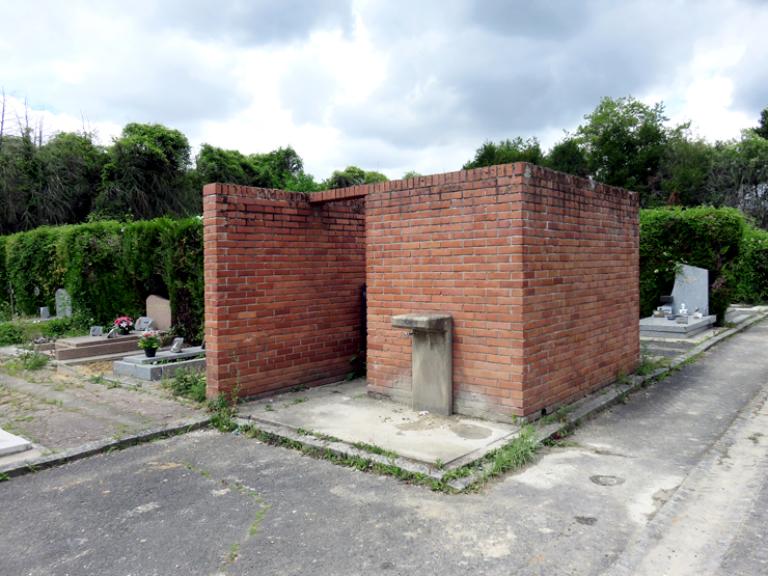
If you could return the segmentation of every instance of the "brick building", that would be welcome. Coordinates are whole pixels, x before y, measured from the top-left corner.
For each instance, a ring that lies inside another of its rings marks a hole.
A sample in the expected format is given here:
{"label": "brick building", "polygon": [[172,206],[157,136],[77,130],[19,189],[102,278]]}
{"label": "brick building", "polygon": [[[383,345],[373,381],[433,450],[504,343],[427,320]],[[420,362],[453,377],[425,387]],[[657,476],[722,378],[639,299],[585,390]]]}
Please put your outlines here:
{"label": "brick building", "polygon": [[362,343],[361,287],[367,283],[367,379],[369,391],[407,402],[411,393],[411,343],[402,330],[391,326],[392,316],[412,312],[445,312],[453,317],[453,395],[455,412],[492,418],[533,415],[584,395],[635,369],[639,357],[638,200],[635,193],[523,163],[492,167],[321,192],[311,195],[212,183],[204,188],[206,332],[209,395],[236,390],[240,396],[252,396],[298,385],[328,383],[343,378]]}

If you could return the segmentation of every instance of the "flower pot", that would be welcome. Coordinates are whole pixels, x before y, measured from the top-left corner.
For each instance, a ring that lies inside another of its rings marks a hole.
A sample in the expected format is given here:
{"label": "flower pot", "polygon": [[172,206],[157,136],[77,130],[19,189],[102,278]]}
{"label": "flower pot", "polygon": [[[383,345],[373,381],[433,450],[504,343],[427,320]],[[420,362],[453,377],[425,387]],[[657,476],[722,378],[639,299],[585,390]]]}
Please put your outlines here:
{"label": "flower pot", "polygon": [[157,348],[144,348],[145,356],[151,358],[156,356]]}
{"label": "flower pot", "polygon": [[118,328],[118,334],[122,335],[126,335],[130,334],[130,330],[125,328]]}

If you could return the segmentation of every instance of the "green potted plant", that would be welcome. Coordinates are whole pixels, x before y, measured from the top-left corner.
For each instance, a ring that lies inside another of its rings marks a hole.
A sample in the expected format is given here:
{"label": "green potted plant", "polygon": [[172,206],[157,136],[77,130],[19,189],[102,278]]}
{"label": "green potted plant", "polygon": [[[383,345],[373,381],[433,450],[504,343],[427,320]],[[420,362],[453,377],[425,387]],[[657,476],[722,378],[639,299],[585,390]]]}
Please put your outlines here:
{"label": "green potted plant", "polygon": [[144,331],[141,335],[138,341],[138,347],[144,350],[146,357],[155,357],[157,349],[160,347],[160,339],[158,331]]}

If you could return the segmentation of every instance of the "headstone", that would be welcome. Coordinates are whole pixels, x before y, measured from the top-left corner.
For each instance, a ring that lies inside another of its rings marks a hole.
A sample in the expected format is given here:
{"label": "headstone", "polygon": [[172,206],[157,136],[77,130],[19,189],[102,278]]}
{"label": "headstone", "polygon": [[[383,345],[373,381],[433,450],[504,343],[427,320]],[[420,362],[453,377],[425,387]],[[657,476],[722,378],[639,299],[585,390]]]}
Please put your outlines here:
{"label": "headstone", "polygon": [[106,336],[108,339],[117,338],[119,334],[117,326],[113,326],[109,331]]}
{"label": "headstone", "polygon": [[143,316],[136,319],[135,324],[134,323],[135,330],[140,331],[145,331],[154,329],[156,327],[153,318],[147,316]]}
{"label": "headstone", "polygon": [[43,319],[49,319],[50,317],[50,312],[49,307],[45,306],[39,308],[40,318]]}
{"label": "headstone", "polygon": [[705,316],[709,315],[708,302],[708,292],[709,288],[708,275],[708,270],[687,265],[682,265],[681,270],[677,273],[672,293],[674,313],[679,314],[683,304],[690,315],[698,310]]}
{"label": "headstone", "polygon": [[65,289],[61,288],[56,290],[55,295],[56,317],[63,318],[72,316],[72,302],[71,297]]}
{"label": "headstone", "polygon": [[158,330],[169,330],[171,326],[171,309],[169,300],[155,295],[150,295],[146,301],[146,315],[154,320],[155,326]]}
{"label": "headstone", "polygon": [[178,337],[173,339],[173,342],[170,351],[176,353],[180,353],[182,350],[184,342],[184,340],[182,337]]}
{"label": "headstone", "polygon": [[101,326],[91,326],[90,329],[90,336],[94,337],[98,337],[103,336],[103,327]]}

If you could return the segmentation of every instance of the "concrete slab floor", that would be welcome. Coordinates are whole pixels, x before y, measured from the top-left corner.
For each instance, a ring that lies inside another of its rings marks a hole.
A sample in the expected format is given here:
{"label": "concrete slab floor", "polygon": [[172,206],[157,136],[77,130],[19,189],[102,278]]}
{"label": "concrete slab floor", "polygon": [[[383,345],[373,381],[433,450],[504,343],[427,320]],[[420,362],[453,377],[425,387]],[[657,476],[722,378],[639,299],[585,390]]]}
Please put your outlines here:
{"label": "concrete slab floor", "polygon": [[448,417],[414,411],[405,405],[367,395],[365,379],[350,381],[294,392],[243,404],[239,409],[240,416],[259,422],[336,437],[349,444],[362,443],[371,444],[418,462],[434,465],[440,462],[449,467],[452,463],[471,455],[478,457],[507,440],[520,429],[516,425],[481,420],[455,415]]}

